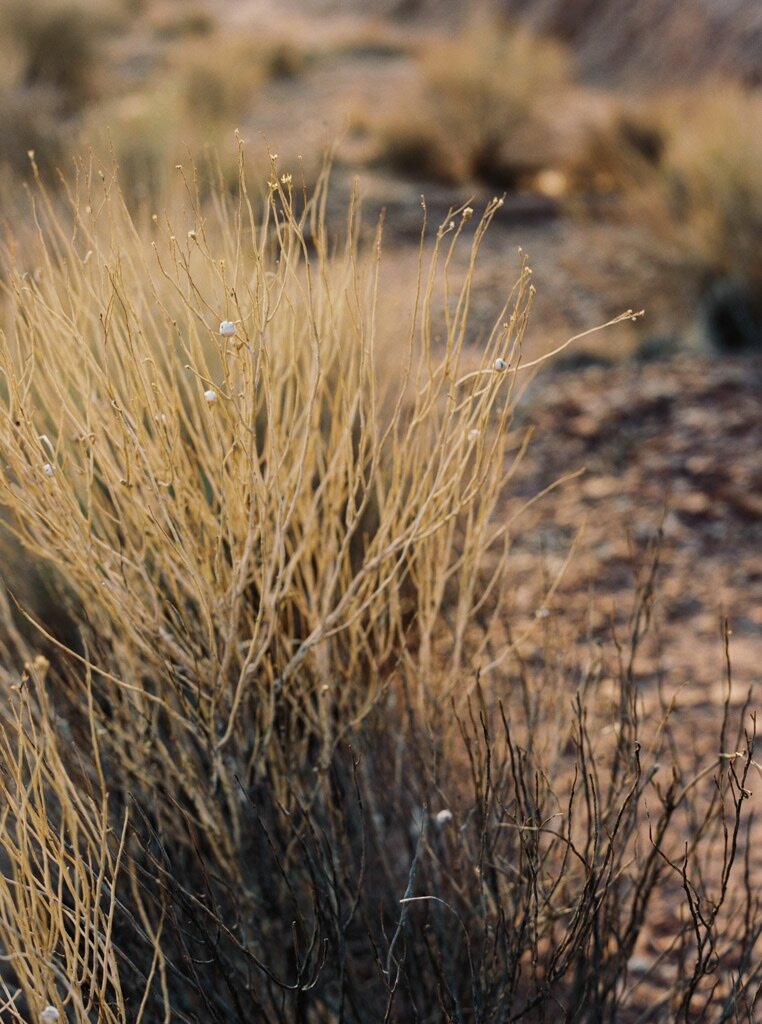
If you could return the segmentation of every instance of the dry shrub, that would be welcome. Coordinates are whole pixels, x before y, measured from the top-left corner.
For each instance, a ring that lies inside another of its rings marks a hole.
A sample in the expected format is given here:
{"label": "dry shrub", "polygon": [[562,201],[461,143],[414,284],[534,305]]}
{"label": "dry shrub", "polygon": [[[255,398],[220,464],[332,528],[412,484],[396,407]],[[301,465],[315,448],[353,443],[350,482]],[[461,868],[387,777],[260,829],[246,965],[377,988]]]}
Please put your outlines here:
{"label": "dry shrub", "polygon": [[687,252],[693,252],[696,259],[719,274],[741,274],[762,288],[762,254],[758,243],[762,232],[762,100],[758,95],[730,88],[716,90],[680,105],[669,132],[663,163],[662,202]]}
{"label": "dry shrub", "polygon": [[198,160],[198,182],[210,182],[221,174],[232,189],[237,181],[237,150],[232,141],[233,133],[241,124],[249,103],[263,81],[262,72],[250,47],[244,43],[228,45],[221,39],[210,44],[177,46],[170,64],[151,79],[134,95],[105,102],[84,121],[79,137],[104,161],[119,164],[121,188],[133,212],[147,203],[158,205],[170,186],[173,166],[187,159],[190,152],[206,154]]}
{"label": "dry shrub", "polygon": [[[234,883],[246,886],[240,787],[266,779],[268,791],[285,801],[295,767],[327,768],[341,739],[367,714],[395,677],[414,679],[420,703],[452,691],[469,656],[485,646],[487,630],[470,633],[475,615],[498,615],[507,531],[490,523],[507,473],[504,451],[512,375],[494,367],[495,358],[517,358],[530,288],[526,274],[484,353],[480,369],[463,376],[460,368],[470,305],[470,275],[446,300],[447,343],[434,344],[432,294],[442,259],[465,232],[472,211],[462,211],[437,234],[429,276],[421,276],[411,317],[398,323],[403,369],[395,381],[378,380],[374,363],[377,256],[358,254],[354,221],[343,251],[333,258],[323,218],[324,187],[307,203],[274,165],[266,200],[252,206],[241,177],[239,199],[201,210],[193,178],[183,179],[186,204],[138,234],[114,178],[85,166],[64,207],[41,187],[33,203],[38,232],[6,237],[3,353],[2,490],[10,528],[29,555],[56,571],[80,613],[76,649],[63,653],[43,625],[55,656],[54,686],[77,752],[73,772],[95,770],[94,754],[79,750],[88,736],[100,736],[112,797],[122,805],[130,792],[148,797],[160,779],[173,793],[153,823],[176,833],[186,810],[198,816]],[[444,600],[451,609],[452,646],[442,658],[434,650]],[[18,981],[34,1006],[43,998],[38,978],[19,972]],[[473,258],[498,203],[493,203],[472,237]],[[497,562],[478,590],[486,550],[497,552]],[[182,827],[176,852],[195,846]]]}
{"label": "dry shrub", "polygon": [[264,85],[271,80],[297,77],[308,63],[308,53],[294,41],[286,38],[272,38],[243,34],[234,36],[218,33],[201,42],[186,42],[173,48],[162,88],[178,88],[182,106],[181,117],[189,125],[199,118],[203,127],[222,126],[229,132],[249,110],[255,97]]}
{"label": "dry shrub", "polygon": [[730,85],[645,101],[631,111],[615,115],[609,127],[595,136],[587,160],[600,185],[623,194],[629,214],[648,226],[661,244],[659,259],[680,273],[682,282],[704,303],[710,334],[721,348],[731,350],[762,345],[762,255],[759,243],[762,230],[762,99],[758,93]]}
{"label": "dry shrub", "polygon": [[[651,596],[644,590],[633,607],[631,643],[608,643],[585,673],[567,661],[564,672],[577,683],[572,702],[548,695],[543,661],[530,668],[515,648],[511,662],[512,688],[467,684],[470,695],[423,716],[403,686],[354,727],[323,766],[295,758],[282,797],[271,775],[236,784],[239,806],[222,846],[206,820],[223,797],[217,777],[196,778],[193,805],[178,801],[175,782],[133,747],[128,766],[114,758],[112,731],[123,726],[122,716],[102,721],[94,696],[95,677],[82,677],[78,708],[53,699],[46,660],[37,656],[7,699],[2,745],[4,882],[0,888],[0,943],[11,952],[2,974],[7,1019],[31,1023],[51,1003],[74,1021],[227,1020],[232,1016],[272,1021],[545,1020],[753,1021],[761,980],[759,897],[753,888],[745,824],[755,740],[747,706],[731,714],[730,696],[715,718],[714,753],[698,761],[673,732],[675,702],[666,698],[652,724],[644,724],[635,668]],[[145,780],[122,781],[139,760]],[[187,740],[172,753],[187,756]],[[620,667],[610,678],[601,665]]]}
{"label": "dry shrub", "polygon": [[0,12],[0,164],[5,172],[21,172],[29,168],[28,150],[35,150],[41,164],[47,167],[60,157],[64,132],[60,122],[65,103],[60,84],[44,80],[43,76],[30,74],[30,55],[24,42],[20,24],[21,8],[10,7]]}
{"label": "dry shrub", "polygon": [[55,96],[60,112],[68,116],[97,96],[97,79],[100,43],[104,35],[118,23],[118,18],[110,4],[95,6],[85,3],[67,4],[52,0],[31,4],[11,0],[4,8],[0,17],[0,26],[6,38],[10,39],[22,62],[22,83],[24,87],[50,90]]}
{"label": "dry shrub", "polygon": [[[29,170],[28,150],[34,151],[39,169],[49,178],[73,162],[75,155],[90,147],[102,159],[116,158],[122,168],[122,183],[133,207],[140,200],[159,197],[167,187],[166,167],[206,148],[228,154],[222,162],[230,182],[235,183],[237,158],[234,147],[224,145],[235,129],[241,127],[261,87],[270,79],[297,76],[306,65],[308,54],[288,37],[266,38],[245,33],[233,36],[217,30],[216,21],[202,9],[128,12],[110,2],[101,6],[82,0],[73,5],[54,0],[31,5],[15,1],[0,9],[0,163],[18,175]],[[151,48],[142,49],[138,37],[153,26],[156,41]],[[118,39],[115,30],[132,26],[141,19],[133,39]]]}
{"label": "dry shrub", "polygon": [[[43,620],[30,630],[2,593],[0,743],[0,984],[3,1019],[31,1023],[50,1004],[73,1022],[369,1020],[629,1019],[645,1007],[627,972],[654,901],[671,899],[670,940],[646,968],[659,996],[648,1020],[750,1019],[760,980],[757,901],[747,877],[737,882],[754,731],[745,706],[731,722],[731,688],[710,754],[677,749],[669,726],[675,711],[667,694],[650,725],[642,724],[635,660],[651,614],[656,563],[635,598],[629,634],[582,670],[540,618],[517,637],[511,630],[510,540],[520,508],[506,489],[521,447],[510,447],[512,392],[531,293],[525,270],[481,352],[467,354],[474,268],[496,201],[477,220],[469,208],[454,211],[425,247],[404,313],[383,326],[399,354],[396,374],[377,371],[381,320],[392,316],[378,294],[380,242],[360,247],[356,206],[341,237],[325,224],[325,180],[308,199],[274,163],[262,200],[250,198],[241,166],[238,195],[200,204],[192,171],[180,172],[164,216],[135,221],[128,213],[115,176],[84,164],[64,203],[37,185],[30,222],[4,238],[0,498],[17,541],[69,594],[75,640],[65,646]],[[466,273],[458,279],[452,270],[459,247],[467,247]]]}
{"label": "dry shrub", "polygon": [[307,59],[305,52],[285,39],[261,39],[244,33],[235,37],[218,30],[200,39],[194,36],[172,39],[161,64],[149,73],[138,89],[126,96],[111,96],[88,114],[77,139],[76,150],[89,146],[102,159],[119,163],[122,187],[133,210],[145,200],[158,204],[168,188],[171,166],[188,159],[190,153],[207,155],[199,159],[199,164],[208,164],[201,175],[210,179],[220,169],[231,191],[236,190],[238,157],[235,145],[231,143],[234,131],[243,127],[260,92],[270,79],[297,75]]}
{"label": "dry shrub", "polygon": [[569,83],[567,57],[560,43],[533,34],[528,28],[483,15],[471,19],[457,36],[431,44],[421,55],[425,88],[412,113],[382,125],[381,159],[410,172],[420,155],[419,174],[453,183],[479,179],[499,187],[513,187],[523,174],[536,170],[547,157],[549,145],[542,110],[549,97],[557,96]]}
{"label": "dry shrub", "polygon": [[0,168],[20,175],[29,170],[28,150],[34,151],[38,165],[49,177],[72,153],[72,139],[76,137],[81,119],[113,84],[106,81],[104,56],[112,33],[122,25],[122,14],[110,3],[96,6],[84,1],[72,5],[52,0],[30,4],[9,0],[0,10]]}
{"label": "dry shrub", "polygon": [[183,107],[183,121],[191,125],[197,118],[205,128],[210,125],[224,125],[226,132],[231,133],[251,104],[252,99],[267,77],[267,70],[256,46],[247,43],[218,37],[214,42],[185,47],[174,52],[173,63]]}
{"label": "dry shrub", "polygon": [[[434,673],[438,609],[455,594],[452,649],[436,676],[443,694],[454,686],[470,650],[472,607],[498,608],[507,530],[489,525],[507,472],[503,454],[512,374],[493,367],[496,357],[515,358],[524,327],[529,285],[524,273],[509,316],[496,325],[478,370],[463,376],[460,368],[470,306],[470,276],[446,301],[447,344],[433,342],[432,294],[442,252],[464,233],[471,211],[461,212],[438,233],[430,278],[419,281],[417,315],[398,324],[403,371],[392,385],[377,379],[374,359],[376,264],[369,256],[360,262],[352,234],[341,257],[332,258],[322,217],[323,187],[302,209],[289,177],[273,171],[269,199],[256,211],[243,190],[233,208],[220,197],[211,214],[200,209],[194,178],[185,180],[188,203],[173,222],[156,220],[138,235],[114,178],[85,167],[63,214],[44,190],[34,200],[40,235],[6,239],[6,331],[4,335],[3,496],[11,528],[30,554],[56,569],[86,617],[80,648],[118,683],[115,693],[143,743],[154,714],[162,721],[156,737],[183,724],[223,770],[223,749],[243,743],[232,761],[243,774],[258,772],[282,729],[294,740],[289,758],[317,743],[328,751],[350,722],[371,706],[405,651],[403,670],[421,681]],[[475,591],[485,550],[500,553],[485,597]],[[473,237],[474,255],[497,204],[492,203]],[[235,323],[234,335],[219,334],[220,321]]]}
{"label": "dry shrub", "polygon": [[310,63],[311,57],[310,53],[294,39],[283,38],[278,40],[272,40],[265,49],[263,60],[267,77],[274,80],[291,79],[296,78],[304,72]]}

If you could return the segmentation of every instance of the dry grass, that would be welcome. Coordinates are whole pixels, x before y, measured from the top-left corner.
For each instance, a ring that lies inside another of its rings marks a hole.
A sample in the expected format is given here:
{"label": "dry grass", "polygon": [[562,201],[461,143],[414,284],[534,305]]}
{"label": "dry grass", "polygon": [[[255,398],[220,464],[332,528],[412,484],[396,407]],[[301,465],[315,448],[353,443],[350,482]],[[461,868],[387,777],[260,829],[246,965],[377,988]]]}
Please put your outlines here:
{"label": "dry grass", "polygon": [[[135,233],[115,182],[84,168],[64,222],[49,196],[37,196],[36,215],[45,226],[38,244],[10,239],[6,250],[9,315],[3,358],[7,391],[2,443],[7,456],[3,490],[14,528],[27,549],[57,565],[96,630],[121,621],[130,668],[114,674],[133,678],[138,660],[148,659],[164,706],[162,679],[212,746],[230,738],[240,705],[250,705],[262,728],[248,738],[254,762],[274,726],[273,686],[289,695],[291,677],[334,647],[365,682],[364,693],[345,693],[316,662],[313,692],[292,695],[299,713],[314,716],[313,699],[325,684],[338,702],[373,699],[381,666],[404,638],[409,611],[386,588],[410,577],[427,612],[417,621],[422,658],[442,599],[441,560],[453,558],[453,580],[463,591],[452,670],[458,674],[477,565],[484,547],[502,543],[488,524],[505,474],[502,431],[485,434],[510,416],[504,390],[513,378],[491,366],[498,354],[515,360],[525,317],[528,279],[521,282],[517,309],[495,329],[480,370],[459,382],[469,303],[469,281],[450,302],[447,346],[433,349],[429,284],[419,283],[419,321],[398,327],[408,335],[401,356],[407,368],[391,395],[376,378],[373,351],[374,263],[359,266],[351,243],[341,259],[332,259],[320,214],[321,192],[298,213],[299,195],[275,178],[266,210],[255,212],[244,194],[234,210],[220,203],[214,217],[202,214],[189,179],[189,205],[173,224],[154,223],[147,239]],[[461,233],[469,218],[461,212],[441,234],[440,249]],[[465,516],[473,533],[462,553],[453,546]],[[219,336],[219,321],[234,322],[234,337]],[[208,681],[188,688],[182,677],[187,671]],[[401,398],[410,387],[415,395],[411,409]]]}
{"label": "dry grass", "polygon": [[[112,795],[146,787],[157,768],[179,802],[193,808],[224,857],[234,860],[243,810],[236,791],[266,773],[285,799],[292,763],[328,765],[341,738],[366,715],[395,677],[415,685],[418,704],[447,699],[462,678],[463,665],[485,647],[486,625],[473,637],[474,619],[499,615],[508,533],[492,521],[507,473],[504,450],[512,375],[494,367],[494,360],[517,360],[530,288],[526,275],[484,352],[481,369],[459,378],[469,310],[470,277],[446,298],[447,343],[437,346],[432,337],[434,283],[469,222],[471,211],[460,211],[439,233],[408,319],[399,322],[401,374],[392,382],[378,380],[374,364],[377,253],[358,254],[353,220],[344,249],[333,257],[322,215],[323,185],[308,203],[273,164],[268,198],[252,205],[241,177],[239,199],[202,212],[191,179],[173,217],[135,229],[114,178],[84,165],[64,207],[39,184],[32,212],[40,232],[5,238],[5,331],[3,335],[2,492],[10,529],[32,559],[50,566],[79,615],[76,650],[63,653],[43,624],[36,643],[53,644],[55,690],[79,721],[67,724],[77,738],[106,731],[109,761],[123,769],[107,783]],[[35,1006],[55,981],[36,961],[32,979],[20,971],[19,983]],[[449,650],[439,655],[442,605],[450,607]],[[473,257],[497,204],[490,205],[472,238]],[[70,796],[56,788],[50,799],[67,815]],[[486,578],[482,576],[486,551],[499,556]],[[211,775],[218,797],[201,806]],[[17,719],[9,734],[19,740],[24,730]],[[80,769],[98,765],[92,749]]]}
{"label": "dry grass", "polygon": [[[145,785],[165,757],[162,774],[180,801],[196,808],[223,854],[234,859],[242,807],[235,791],[267,770],[284,796],[292,763],[329,763],[336,745],[396,677],[415,678],[421,703],[430,700],[434,674],[443,700],[459,681],[465,659],[476,652],[468,632],[477,607],[499,610],[504,553],[482,591],[475,590],[486,548],[505,552],[506,530],[489,525],[506,473],[503,451],[511,376],[492,367],[496,355],[515,358],[524,324],[529,281],[522,280],[512,316],[497,327],[480,371],[458,384],[469,305],[469,281],[448,302],[448,344],[433,344],[431,294],[439,262],[469,221],[464,213],[438,235],[430,279],[419,282],[417,315],[399,325],[404,368],[391,391],[375,377],[375,256],[360,260],[351,232],[344,253],[332,259],[322,215],[322,190],[306,206],[274,167],[269,199],[253,208],[242,186],[239,204],[202,213],[191,181],[176,223],[156,223],[137,234],[114,181],[87,168],[71,193],[66,213],[42,190],[34,203],[40,236],[6,240],[6,332],[3,337],[3,499],[12,529],[31,557],[51,565],[80,615],[78,651],[58,660],[57,688],[79,711],[93,666],[92,729],[108,729],[110,756],[125,769],[109,785],[122,792]],[[443,660],[433,650],[444,592],[460,592],[453,609],[453,646]],[[211,774],[222,800],[198,806]],[[234,336],[220,334],[219,324],[234,322]],[[475,250],[494,208],[475,234]]]}
{"label": "dry grass", "polygon": [[0,168],[7,167],[19,172],[28,166],[27,150],[35,150],[42,166],[49,168],[63,157],[67,134],[82,111],[100,95],[103,69],[102,42],[118,23],[118,16],[112,5],[106,4],[95,9],[86,4],[68,5],[49,0],[31,5],[9,0],[0,11]]}
{"label": "dry grass", "polygon": [[713,329],[720,347],[731,349],[762,345],[762,258],[759,244],[762,228],[762,102],[755,92],[722,85],[644,102],[627,112],[615,115],[609,127],[595,137],[588,158],[588,172],[601,186],[623,194],[628,214],[649,227],[654,244],[647,258],[660,260],[668,272],[677,272],[683,285],[700,301],[705,301],[708,316],[718,315],[736,322],[727,327],[724,345],[722,324]]}
{"label": "dry grass", "polygon": [[270,36],[245,31],[229,32],[204,6],[180,10],[160,5],[139,5],[134,11],[115,4],[95,5],[89,0],[79,0],[75,5],[49,0],[31,6],[13,1],[0,10],[0,175],[18,177],[29,172],[29,151],[34,151],[37,167],[50,182],[62,168],[67,176],[77,155],[91,149],[101,160],[115,159],[122,168],[122,187],[133,209],[143,200],[160,198],[170,185],[166,170],[192,153],[215,152],[232,189],[237,177],[235,147],[227,143],[244,123],[261,91],[273,80],[296,77],[305,70],[311,53],[285,33]]}
{"label": "dry grass", "polygon": [[548,157],[549,140],[542,107],[569,84],[568,60],[561,44],[535,35],[527,28],[484,15],[475,17],[453,38],[437,40],[424,48],[421,58],[425,88],[417,104],[412,102],[412,112],[381,125],[381,159],[406,172],[455,183],[480,179],[499,187],[514,187],[522,175],[536,171]]}
{"label": "dry grass", "polygon": [[762,288],[762,257],[758,243],[762,228],[762,106],[758,96],[729,88],[692,100],[690,108],[682,104],[677,107],[664,156],[663,203],[686,251],[694,252],[696,260],[720,274],[739,274]]}
{"label": "dry grass", "polygon": [[[2,845],[3,872],[0,884],[0,946],[4,953],[0,976],[0,1004],[5,1020],[38,1021],[45,1006],[70,1004],[73,1020],[87,1021],[97,1006],[98,1020],[116,1022],[128,1019],[121,993],[118,951],[111,938],[117,899],[115,886],[124,847],[125,830],[113,845],[107,782],[102,774],[93,787],[86,771],[72,773],[71,745],[61,736],[61,723],[48,705],[45,690],[46,660],[39,655],[14,685],[21,699],[6,691],[3,699],[5,723],[0,741],[3,840]],[[85,756],[93,767],[99,766],[95,734]],[[30,704],[24,692],[31,687],[37,696]],[[10,975],[19,987],[15,992],[9,986]]]}
{"label": "dry grass", "polygon": [[62,114],[72,114],[97,95],[96,79],[99,62],[99,47],[101,39],[115,24],[115,8],[108,4],[96,8],[86,3],[71,5],[52,0],[33,5],[12,1],[4,6],[0,23],[0,33],[12,44],[21,67],[21,76],[24,86],[50,91],[56,95]]}
{"label": "dry grass", "polygon": [[[285,38],[264,39],[244,32],[234,36],[218,28],[207,32],[181,33],[178,37],[161,35],[163,57],[139,85],[124,96],[115,93],[83,117],[74,152],[89,147],[103,159],[116,161],[121,169],[122,188],[132,209],[148,200],[158,206],[171,185],[171,167],[177,163],[187,161],[191,153],[198,155],[199,179],[206,177],[210,182],[222,173],[229,190],[235,191],[238,174],[234,134],[246,121],[253,104],[272,79],[299,75],[307,60],[307,53]],[[266,170],[266,160],[260,160],[260,167]]]}
{"label": "dry grass", "polygon": [[[654,721],[642,724],[636,665],[652,609],[657,560],[642,575],[626,638],[612,636],[607,660],[594,652],[585,668],[570,661],[571,646],[541,616],[519,636],[511,623],[510,547],[523,502],[510,502],[510,478],[523,446],[509,429],[532,287],[525,267],[481,352],[468,351],[473,270],[497,200],[480,217],[458,209],[422,244],[420,270],[400,313],[400,297],[379,296],[380,235],[360,246],[357,204],[340,234],[325,222],[325,175],[309,198],[274,161],[260,196],[249,192],[241,161],[236,197],[221,189],[201,200],[192,168],[179,170],[163,216],[130,216],[115,173],[85,163],[63,195],[49,193],[38,177],[29,217],[4,236],[0,357],[0,496],[10,534],[62,595],[66,623],[2,600],[0,976],[4,1019],[31,1024],[50,1005],[72,1022],[293,1020],[542,1019],[558,1011],[568,1020],[751,1020],[760,982],[757,900],[743,868],[745,811],[755,735],[748,705],[732,715],[730,682],[710,751],[677,749],[668,696]],[[650,906],[673,905],[666,944],[643,946]],[[627,976],[635,953],[648,960],[644,979]],[[468,250],[465,275],[452,271],[459,248]]]}

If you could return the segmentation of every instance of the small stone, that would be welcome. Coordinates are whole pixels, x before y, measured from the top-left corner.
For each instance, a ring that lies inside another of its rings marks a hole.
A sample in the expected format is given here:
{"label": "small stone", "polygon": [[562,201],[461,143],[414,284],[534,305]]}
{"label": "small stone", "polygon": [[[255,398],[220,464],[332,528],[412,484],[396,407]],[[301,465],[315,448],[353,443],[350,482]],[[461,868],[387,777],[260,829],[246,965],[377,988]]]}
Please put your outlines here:
{"label": "small stone", "polygon": [[712,502],[709,496],[702,491],[694,490],[682,492],[674,492],[671,497],[669,503],[671,509],[679,513],[683,513],[688,515],[699,516],[707,514],[711,511],[712,506]]}
{"label": "small stone", "polygon": [[581,488],[583,495],[590,500],[598,500],[607,498],[624,492],[624,488],[621,481],[614,477],[604,476],[591,476],[584,481]]}
{"label": "small stone", "polygon": [[602,422],[593,416],[582,414],[569,419],[567,426],[568,432],[574,436],[585,439],[596,438],[602,429]]}

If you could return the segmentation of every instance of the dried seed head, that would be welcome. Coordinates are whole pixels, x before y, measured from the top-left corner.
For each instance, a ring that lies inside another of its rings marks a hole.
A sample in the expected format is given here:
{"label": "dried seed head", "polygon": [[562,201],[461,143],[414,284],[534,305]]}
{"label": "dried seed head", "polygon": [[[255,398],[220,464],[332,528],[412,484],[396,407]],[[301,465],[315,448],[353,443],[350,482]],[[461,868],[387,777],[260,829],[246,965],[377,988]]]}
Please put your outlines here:
{"label": "dried seed head", "polygon": [[505,360],[499,357],[495,361],[494,365],[496,370],[501,371],[505,371],[507,368],[507,364]]}
{"label": "dried seed head", "polygon": [[40,1021],[44,1024],[56,1024],[60,1018],[60,1013],[54,1006],[48,1005],[40,1012]]}
{"label": "dried seed head", "polygon": [[213,405],[217,400],[218,396],[215,390],[209,389],[204,392],[204,398],[208,405]]}
{"label": "dried seed head", "polygon": [[226,337],[231,337],[235,335],[236,331],[236,327],[234,322],[225,320],[219,324],[219,335]]}

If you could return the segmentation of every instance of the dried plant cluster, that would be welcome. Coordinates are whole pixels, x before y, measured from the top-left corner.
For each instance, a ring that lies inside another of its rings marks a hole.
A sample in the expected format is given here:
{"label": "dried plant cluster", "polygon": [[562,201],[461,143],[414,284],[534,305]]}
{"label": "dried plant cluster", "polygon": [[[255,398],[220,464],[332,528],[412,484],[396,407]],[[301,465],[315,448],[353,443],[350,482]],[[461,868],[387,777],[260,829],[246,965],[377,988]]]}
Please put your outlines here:
{"label": "dried plant cluster", "polygon": [[405,173],[450,183],[485,181],[495,186],[512,189],[545,164],[552,149],[552,131],[547,127],[544,108],[558,101],[570,84],[569,58],[560,42],[535,34],[528,28],[482,13],[471,17],[456,36],[432,40],[420,53],[422,88],[396,115],[378,126],[381,143],[377,159]]}
{"label": "dried plant cluster", "polygon": [[746,278],[758,292],[762,276],[758,244],[762,206],[762,181],[760,177],[760,130],[762,126],[762,105],[756,92],[725,84],[687,97],[679,93],[645,103],[629,114],[620,114],[595,141],[590,159],[615,187],[628,191],[640,214],[653,224],[657,237],[683,252],[683,258],[715,274]]}
{"label": "dried plant cluster", "polygon": [[[656,722],[642,723],[635,667],[653,601],[653,572],[634,597],[630,636],[581,670],[543,617],[528,628],[542,655],[524,658],[525,639],[510,627],[510,544],[522,503],[510,503],[510,475],[522,450],[508,430],[532,287],[526,267],[479,352],[467,345],[474,265],[498,200],[479,219],[465,206],[422,242],[420,269],[406,308],[395,315],[379,290],[381,235],[362,245],[355,205],[339,242],[325,222],[325,177],[310,198],[273,164],[263,199],[250,198],[241,164],[237,193],[201,204],[192,170],[181,172],[165,215],[134,221],[124,204],[117,175],[84,166],[63,199],[36,183],[27,231],[4,238],[0,372],[0,490],[6,532],[57,595],[58,608],[21,613],[3,596],[0,758],[0,993],[3,1020],[138,1021],[752,1020],[760,981],[759,922],[743,828],[754,733],[747,706],[731,714],[731,690],[717,725],[716,753],[700,762],[673,743],[668,696]],[[630,974],[652,903],[667,894],[675,910],[668,939],[637,977]],[[467,247],[467,271],[457,280],[453,253]]]}
{"label": "dried plant cluster", "polygon": [[622,211],[632,222],[648,226],[648,259],[655,259],[666,274],[673,277],[688,296],[701,307],[708,337],[723,352],[759,351],[762,344],[762,264],[759,241],[762,230],[762,102],[758,91],[725,82],[684,92],[652,96],[614,111],[606,125],[591,133],[588,152],[580,155],[583,177],[620,198]]}

